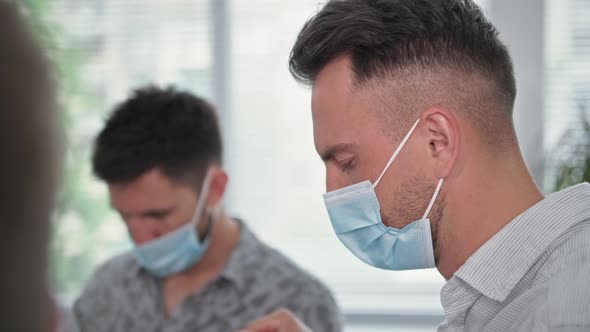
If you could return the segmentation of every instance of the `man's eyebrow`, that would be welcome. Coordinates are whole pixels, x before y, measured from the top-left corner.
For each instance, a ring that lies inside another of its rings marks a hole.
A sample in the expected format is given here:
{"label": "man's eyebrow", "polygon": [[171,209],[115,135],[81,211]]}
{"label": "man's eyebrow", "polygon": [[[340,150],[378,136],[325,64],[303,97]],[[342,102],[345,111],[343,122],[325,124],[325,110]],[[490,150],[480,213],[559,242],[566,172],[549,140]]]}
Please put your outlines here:
{"label": "man's eyebrow", "polygon": [[320,157],[324,162],[330,160],[335,156],[333,155],[340,153],[349,152],[355,149],[355,145],[348,143],[340,143],[342,144],[337,144],[329,147],[320,153]]}

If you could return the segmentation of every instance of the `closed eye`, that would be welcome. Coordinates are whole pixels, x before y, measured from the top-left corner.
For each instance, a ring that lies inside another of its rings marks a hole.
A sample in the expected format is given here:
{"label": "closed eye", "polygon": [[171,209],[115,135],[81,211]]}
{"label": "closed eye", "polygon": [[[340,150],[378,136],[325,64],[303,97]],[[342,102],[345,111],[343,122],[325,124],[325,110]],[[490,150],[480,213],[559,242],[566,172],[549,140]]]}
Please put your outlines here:
{"label": "closed eye", "polygon": [[146,211],[142,213],[142,218],[147,218],[159,220],[165,219],[167,217],[173,212],[173,208],[168,208],[170,209],[152,210]]}
{"label": "closed eye", "polygon": [[356,165],[356,163],[355,158],[352,157],[341,160],[337,160],[336,162],[338,166],[343,172],[347,172],[352,170]]}
{"label": "closed eye", "polygon": [[342,143],[329,147],[324,150],[320,152],[320,156],[326,165],[331,164],[335,166],[342,172],[348,172],[352,170],[357,164],[357,152],[358,148],[355,144],[350,144]]}

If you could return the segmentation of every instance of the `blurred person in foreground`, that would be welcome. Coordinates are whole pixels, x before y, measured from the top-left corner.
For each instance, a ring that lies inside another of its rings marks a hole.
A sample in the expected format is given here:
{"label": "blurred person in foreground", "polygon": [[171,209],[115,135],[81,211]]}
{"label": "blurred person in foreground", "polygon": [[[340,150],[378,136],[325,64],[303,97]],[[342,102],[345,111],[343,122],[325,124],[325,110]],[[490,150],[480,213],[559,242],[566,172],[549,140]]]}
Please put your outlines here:
{"label": "blurred person in foreground", "polygon": [[259,241],[244,222],[233,218],[221,207],[229,177],[222,168],[222,141],[216,112],[210,104],[195,95],[172,88],[165,89],[149,86],[135,91],[127,100],[116,106],[96,140],[93,158],[94,173],[108,185],[111,205],[120,215],[134,244],[133,251],[111,259],[98,269],[73,307],[72,320],[63,329],[70,331],[98,332],[169,331],[235,331],[251,321],[282,307],[288,308],[304,322],[318,331],[340,331],[339,311],[332,296],[326,287],[278,252]]}
{"label": "blurred person in foreground", "polygon": [[[495,28],[472,0],[331,0],[305,24],[292,50],[289,67],[295,78],[312,88],[312,109],[315,146],[326,167],[326,192],[324,199],[334,230],[341,242],[362,261],[377,268],[395,270],[437,268],[447,281],[440,294],[445,317],[438,331],[590,331],[590,184],[584,183],[544,197],[529,173],[518,145],[512,117],[516,91],[512,61]],[[250,325],[251,331],[305,331],[309,329],[284,309]]]}
{"label": "blurred person in foreground", "polygon": [[0,9],[0,103],[0,180],[2,184],[0,188],[0,259],[2,266],[0,273],[0,331],[52,331],[56,325],[52,302],[49,298],[47,288],[47,267],[51,212],[53,207],[56,183],[58,178],[59,159],[56,98],[52,73],[46,58],[26,21],[26,17],[15,2],[0,0]]}

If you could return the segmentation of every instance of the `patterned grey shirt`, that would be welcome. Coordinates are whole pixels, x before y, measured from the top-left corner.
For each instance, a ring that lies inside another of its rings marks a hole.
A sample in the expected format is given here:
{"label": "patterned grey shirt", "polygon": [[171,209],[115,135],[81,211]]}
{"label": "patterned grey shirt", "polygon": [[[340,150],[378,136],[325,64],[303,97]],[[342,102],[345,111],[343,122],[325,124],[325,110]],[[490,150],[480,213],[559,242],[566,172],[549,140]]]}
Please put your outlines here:
{"label": "patterned grey shirt", "polygon": [[138,265],[133,255],[128,254],[112,259],[99,268],[79,299],[74,303],[72,311],[61,330],[67,331],[92,332],[190,332],[234,332],[244,327],[247,323],[280,308],[286,308],[292,311],[315,331],[340,331],[340,314],[330,291],[317,280],[302,270],[278,252],[264,245],[242,224],[241,237],[225,269],[219,277],[200,291],[189,296],[169,317],[165,316],[159,281]]}
{"label": "patterned grey shirt", "polygon": [[475,252],[442,289],[441,298],[446,317],[438,331],[579,331],[590,331],[590,185],[586,183],[550,195],[515,219]]}

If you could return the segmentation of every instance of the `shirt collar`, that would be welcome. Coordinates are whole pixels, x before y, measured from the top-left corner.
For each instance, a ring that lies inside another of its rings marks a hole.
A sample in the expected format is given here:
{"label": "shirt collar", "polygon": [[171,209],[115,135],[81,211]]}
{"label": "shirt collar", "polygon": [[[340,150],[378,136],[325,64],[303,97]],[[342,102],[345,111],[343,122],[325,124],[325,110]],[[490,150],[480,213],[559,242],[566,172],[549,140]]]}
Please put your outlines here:
{"label": "shirt collar", "polygon": [[453,275],[462,280],[484,295],[496,301],[503,301],[538,259],[558,237],[574,225],[590,218],[590,184],[584,183],[549,195],[543,200],[527,210],[508,224],[475,252],[457,272]]}

